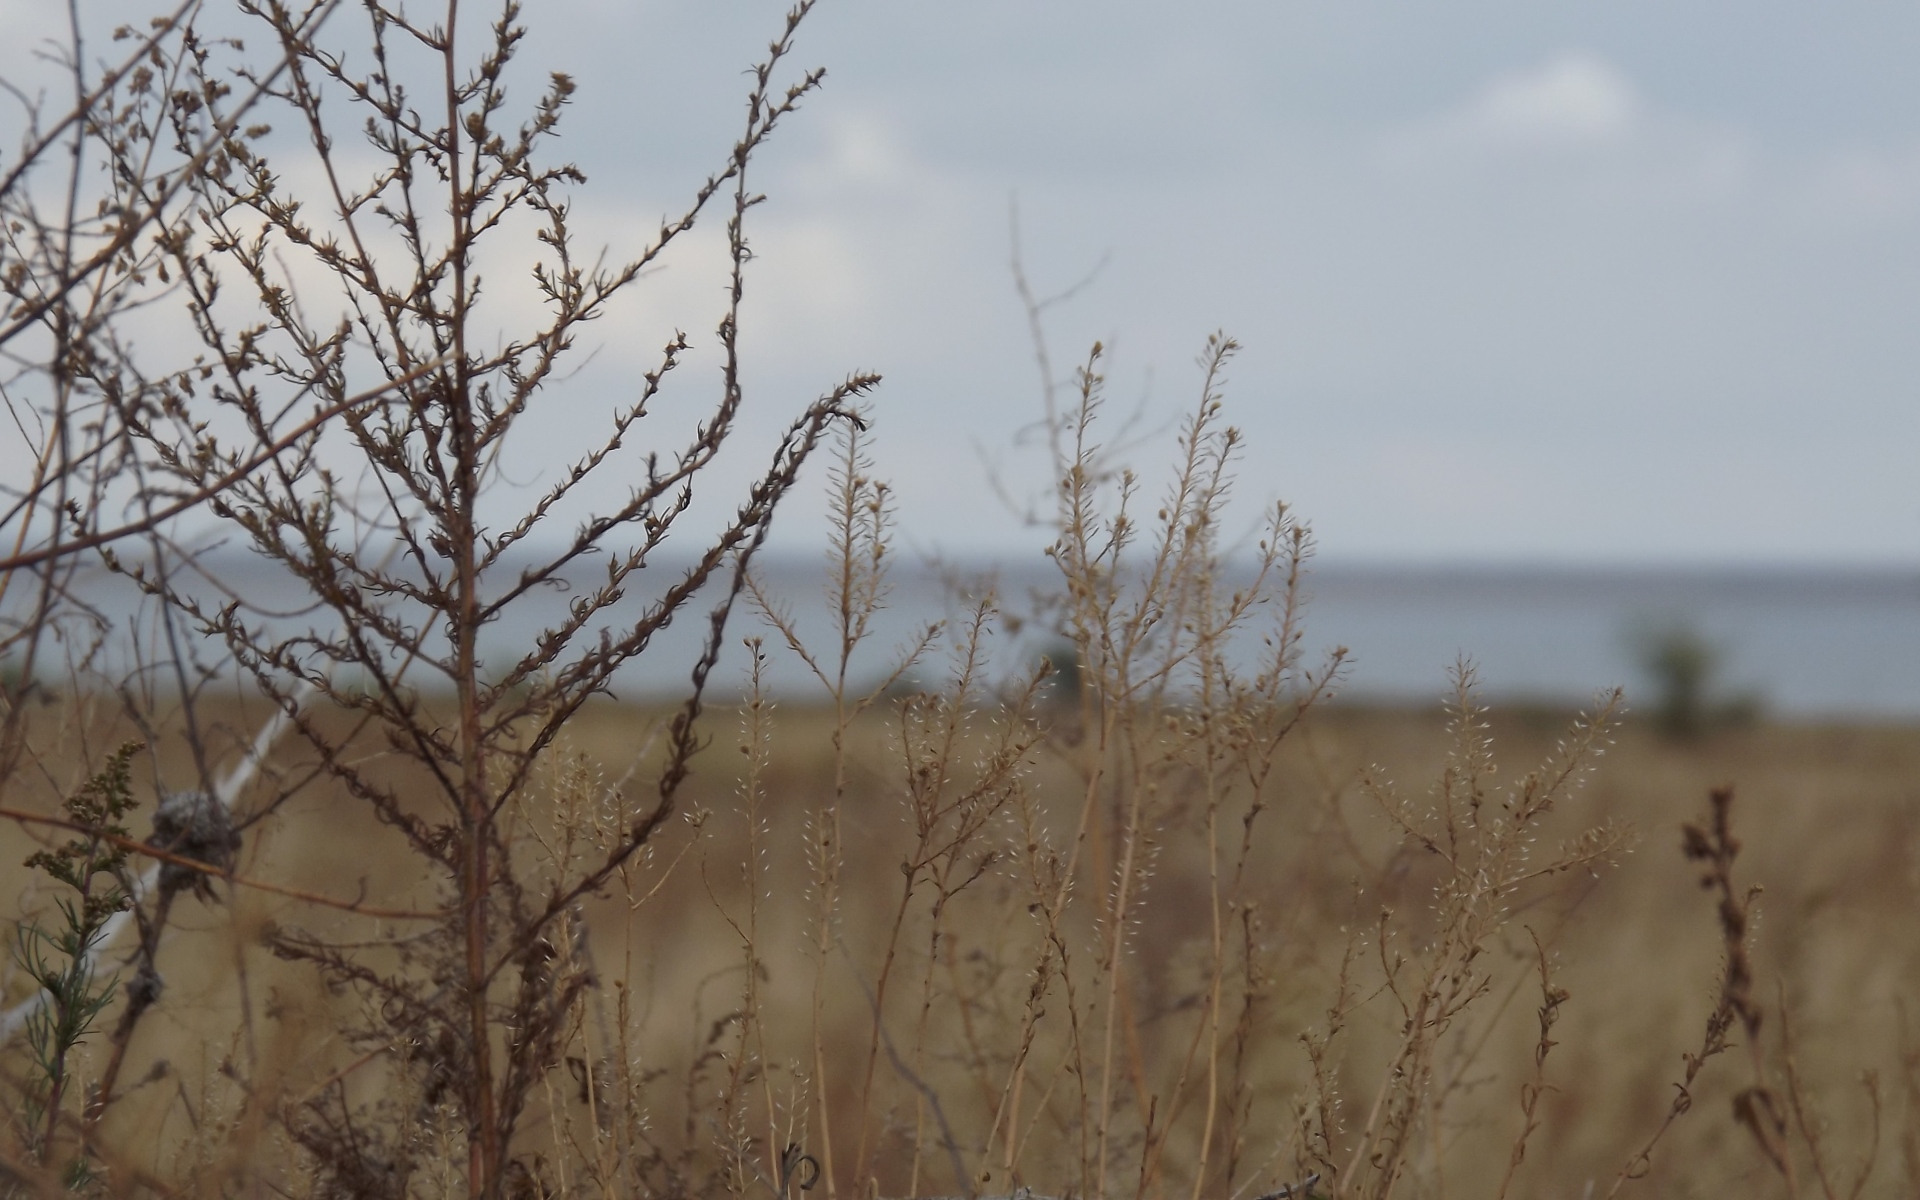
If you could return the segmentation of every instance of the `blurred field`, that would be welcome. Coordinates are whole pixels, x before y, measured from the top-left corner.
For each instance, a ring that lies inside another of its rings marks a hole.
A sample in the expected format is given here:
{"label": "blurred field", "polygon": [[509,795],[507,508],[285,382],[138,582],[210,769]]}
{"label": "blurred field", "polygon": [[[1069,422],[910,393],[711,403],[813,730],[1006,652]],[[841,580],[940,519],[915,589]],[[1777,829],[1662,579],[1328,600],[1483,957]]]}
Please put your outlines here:
{"label": "blurred field", "polygon": [[[1571,993],[1553,1030],[1539,1117],[1513,1195],[1606,1196],[1627,1160],[1659,1126],[1717,995],[1722,950],[1711,902],[1678,852],[1681,822],[1699,817],[1711,785],[1737,787],[1738,880],[1765,886],[1755,944],[1756,996],[1766,1011],[1765,1068],[1784,1091],[1789,1015],[1794,1071],[1829,1172],[1847,1192],[1878,1129],[1876,1162],[1863,1195],[1913,1195],[1920,1175],[1920,1040],[1906,1031],[1920,988],[1920,728],[1759,725],[1680,744],[1629,722],[1559,823],[1566,832],[1610,818],[1632,823],[1639,842],[1610,869],[1557,876],[1526,895],[1490,944],[1490,989],[1444,1037],[1405,1195],[1493,1195],[1520,1125],[1520,1088],[1534,1067],[1540,991],[1528,929],[1550,952],[1554,982]],[[709,713],[712,736],[674,826],[619,895],[591,907],[584,946],[596,975],[571,1052],[581,1066],[555,1074],[522,1140],[556,1163],[608,1102],[588,1095],[589,1062],[612,1062],[644,1114],[663,1180],[722,1141],[727,1080],[743,1036],[757,1040],[748,1136],[763,1148],[791,1139],[823,1159],[822,1103],[842,1175],[858,1132],[857,1093],[874,1053],[874,1149],[883,1196],[960,1191],[934,1129],[943,1117],[969,1157],[989,1139],[1031,984],[1035,936],[1011,808],[983,834],[981,876],[944,905],[937,939],[924,888],[904,916],[884,1012],[899,1066],[874,1041],[872,1005],[912,843],[895,717],[872,714],[854,728],[840,816],[844,862],[836,932],[820,944],[813,852],[835,777],[829,712],[777,708],[763,784],[756,1019],[743,1020],[746,831],[739,713]],[[1332,707],[1285,745],[1247,861],[1260,993],[1248,1012],[1237,995],[1222,1017],[1243,1024],[1232,1181],[1210,1176],[1205,1190],[1255,1196],[1293,1177],[1311,1078],[1301,1035],[1326,1026],[1343,955],[1354,950],[1361,997],[1336,1056],[1344,1122],[1359,1123],[1400,1018],[1381,985],[1380,910],[1392,909],[1399,939],[1385,953],[1418,955],[1435,864],[1398,840],[1358,781],[1367,769],[1416,794],[1438,775],[1450,744],[1442,712]],[[221,1064],[239,1062],[296,1102],[365,1056],[342,1037],[365,999],[319,991],[308,968],[276,962],[257,945],[268,922],[366,940],[410,931],[243,888],[229,907],[185,902],[162,962],[166,994],[135,1040],[126,1078],[148,1080],[112,1119],[113,1138],[166,1178],[269,1135],[220,1124],[233,1105]],[[1203,811],[1171,791],[1159,813],[1122,974],[1123,1070],[1114,1087],[1114,1161],[1163,1156],[1159,1195],[1192,1188],[1180,1172],[1204,1128],[1192,1047],[1203,1026],[1211,911]],[[318,783],[249,835],[241,873],[350,900],[429,907],[442,902],[388,832]],[[1744,1047],[1709,1062],[1693,1105],[1623,1195],[1718,1196],[1777,1191],[1779,1180],[1731,1109],[1755,1073]],[[1013,1182],[990,1170],[984,1191],[1015,1182],[1058,1193],[1076,1185],[1074,1082],[1060,1065],[1072,1033],[1044,1023],[1029,1067],[1028,1132]],[[635,772],[618,794],[644,796],[651,711],[602,705],[574,721],[549,794]],[[1029,783],[1043,828],[1064,842],[1079,808],[1066,723],[1037,753]],[[1517,778],[1554,749],[1567,713],[1493,713],[1490,726],[1503,777]],[[360,1100],[391,1084],[375,1062],[343,1077]],[[1,826],[0,855],[16,865],[29,847],[21,830]],[[1081,971],[1100,931],[1074,924]],[[38,908],[46,897],[10,884],[7,901]],[[528,813],[527,829],[550,838],[552,813]],[[1066,1015],[1059,979],[1045,1004]],[[1092,838],[1092,866],[1115,847]],[[941,1097],[934,1114],[915,1078]],[[1876,1077],[1878,1116],[1862,1078]]]}

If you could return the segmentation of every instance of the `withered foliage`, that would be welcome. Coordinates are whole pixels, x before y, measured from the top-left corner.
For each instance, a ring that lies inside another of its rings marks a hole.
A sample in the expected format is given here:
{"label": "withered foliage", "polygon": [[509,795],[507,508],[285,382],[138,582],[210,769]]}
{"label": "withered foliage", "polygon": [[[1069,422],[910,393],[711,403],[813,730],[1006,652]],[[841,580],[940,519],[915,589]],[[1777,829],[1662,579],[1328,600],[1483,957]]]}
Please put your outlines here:
{"label": "withered foliage", "polygon": [[[1722,967],[1702,1042],[1666,1080],[1597,1098],[1575,1072],[1629,1052],[1664,1073],[1665,1041],[1583,1048],[1582,908],[1632,839],[1589,782],[1616,732],[1622,697],[1607,692],[1530,774],[1503,776],[1472,666],[1455,670],[1447,754],[1424,790],[1340,762],[1317,736],[1349,655],[1305,653],[1309,529],[1278,503],[1240,537],[1246,444],[1226,416],[1232,338],[1206,341],[1193,397],[1156,472],[1131,461],[1153,439],[1108,416],[1102,348],[1056,379],[1038,300],[1015,263],[1042,378],[1041,487],[1025,499],[1052,572],[1033,592],[952,571],[948,618],[882,644],[896,579],[893,493],[873,459],[862,374],[769,423],[769,456],[729,495],[715,467],[748,429],[743,326],[755,157],[823,80],[789,64],[813,0],[799,0],[750,74],[741,131],[680,209],[620,260],[582,243],[571,206],[585,175],[555,151],[576,84],[561,73],[525,85],[525,15],[509,0],[483,26],[459,5],[242,0],[230,11],[193,3],[118,37],[101,65],[77,14],[53,71],[72,86],[67,108],[30,100],[19,152],[0,177],[0,388],[19,447],[0,502],[0,815],[23,842],[15,951],[0,979],[0,1193],[345,1197],[1068,1197],[1212,1200],[1557,1194],[1753,1181],[1856,1200],[1879,1178],[1879,1077],[1865,1076],[1858,1136],[1821,1115],[1833,1092],[1784,984],[1765,1000],[1756,889],[1736,886],[1731,790],[1683,838],[1717,911]],[[671,332],[596,430],[562,386],[601,321],[705,220],[725,226],[713,336]],[[813,459],[829,482],[825,608],[797,609],[755,561]],[[672,624],[699,633],[669,704],[594,705],[639,666],[658,684]],[[1909,1192],[1920,1167],[1920,1054],[1902,1042],[1899,1139]],[[1712,1099],[1736,1151],[1677,1155],[1683,1116]],[[562,426],[583,439],[528,486],[514,455]],[[747,646],[744,702],[710,712],[727,644]],[[297,602],[276,608],[221,572],[237,562],[291,583]],[[1626,1109],[1598,1158],[1574,1128],[1604,1102]],[[771,694],[774,660],[797,663],[810,689]],[[1637,1004],[1693,982],[1634,973]],[[1750,1061],[1737,1085],[1715,1058],[1739,1044]],[[131,622],[101,598],[114,586],[140,598]],[[697,419],[675,425],[672,400],[700,395]]]}

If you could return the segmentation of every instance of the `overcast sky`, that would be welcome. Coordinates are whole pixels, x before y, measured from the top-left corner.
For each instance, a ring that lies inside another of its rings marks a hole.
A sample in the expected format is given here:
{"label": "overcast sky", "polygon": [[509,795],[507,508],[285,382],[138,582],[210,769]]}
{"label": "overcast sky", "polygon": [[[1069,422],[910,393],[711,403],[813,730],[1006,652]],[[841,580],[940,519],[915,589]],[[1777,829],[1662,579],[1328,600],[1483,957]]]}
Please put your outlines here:
{"label": "overcast sky", "polygon": [[[830,69],[828,87],[768,159],[762,249],[771,349],[800,376],[866,365],[885,372],[883,465],[902,487],[904,523],[920,538],[954,547],[990,547],[1013,532],[983,494],[972,444],[997,452],[1034,409],[1035,385],[1008,271],[1007,200],[1017,194],[1029,270],[1041,286],[1063,286],[1109,255],[1098,279],[1053,321],[1056,356],[1071,360],[1095,336],[1115,343],[1114,394],[1172,413],[1191,395],[1193,355],[1215,327],[1246,344],[1232,379],[1232,413],[1249,435],[1248,489],[1291,499],[1337,558],[1920,560],[1920,147],[1920,9],[1874,3],[1357,3],[1352,0],[1184,3],[918,3],[824,0],[799,54]],[[640,186],[663,126],[709,144],[727,123],[673,110],[679,94],[707,108],[739,81],[724,68],[761,41],[779,6],[706,0],[675,5],[602,4],[551,43],[582,75],[580,150],[625,142]],[[649,114],[627,123],[630,70]]]}
{"label": "overcast sky", "polygon": [[[991,496],[989,459],[1030,493],[1045,485],[1015,434],[1038,414],[1038,382],[1009,270],[1009,201],[1017,197],[1028,272],[1043,291],[1068,285],[1105,260],[1091,286],[1050,315],[1052,350],[1068,365],[1097,337],[1111,344],[1114,404],[1166,422],[1192,400],[1195,352],[1219,328],[1246,346],[1231,375],[1230,412],[1248,436],[1242,496],[1288,500],[1313,523],[1328,559],[1920,563],[1920,8],[1849,0],[1370,3],[1359,0],[967,0],[823,0],[801,35],[795,63],[828,67],[829,80],[756,167],[761,209],[747,321],[755,428],[767,430],[853,368],[881,371],[879,469],[899,487],[902,525],[916,545],[963,554],[1031,548],[1039,539]],[[745,68],[777,28],[784,5],[763,0],[533,0],[526,62],[580,80],[561,146],[589,171],[576,225],[617,250],[635,245],[724,154],[739,125]],[[665,319],[709,340],[720,281],[696,251],[651,279],[634,323],[595,326],[601,356],[574,383],[587,410],[620,398]]]}

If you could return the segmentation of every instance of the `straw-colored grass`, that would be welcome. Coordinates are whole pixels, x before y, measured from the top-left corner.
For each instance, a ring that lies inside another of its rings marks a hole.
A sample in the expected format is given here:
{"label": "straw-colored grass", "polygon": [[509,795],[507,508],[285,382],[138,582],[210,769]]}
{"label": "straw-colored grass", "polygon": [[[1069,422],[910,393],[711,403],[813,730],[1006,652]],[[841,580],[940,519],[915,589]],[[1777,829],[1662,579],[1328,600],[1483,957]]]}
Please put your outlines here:
{"label": "straw-colored grass", "polygon": [[[1023,276],[1043,384],[1033,508],[1057,577],[1031,598],[956,582],[954,619],[897,648],[874,644],[894,559],[892,494],[866,440],[876,375],[853,374],[795,412],[747,487],[728,495],[710,470],[750,418],[743,355],[755,157],[824,79],[787,65],[813,0],[797,0],[749,78],[740,133],[675,216],[623,253],[580,244],[569,219],[582,172],[549,152],[576,85],[563,73],[523,78],[521,9],[332,4],[243,6],[252,42],[216,37],[189,2],[99,78],[71,32],[72,121],[9,86],[41,129],[0,182],[10,256],[0,331],[20,462],[0,523],[0,849],[13,953],[0,969],[0,1195],[867,1199],[944,1195],[1156,1200],[1780,1194],[1837,1199],[1920,1191],[1920,1054],[1902,1001],[1916,993],[1916,730],[1755,727],[1680,746],[1621,720],[1617,693],[1584,714],[1487,714],[1464,664],[1444,713],[1332,708],[1345,654],[1303,661],[1308,530],[1281,504],[1244,540],[1232,498],[1244,445],[1225,415],[1231,338],[1206,341],[1191,403],[1167,446],[1104,419],[1100,348],[1059,380]],[[679,330],[566,461],[522,464],[521,419],[581,425],[566,355],[704,219],[725,229],[705,405],[680,406],[697,342]],[[828,458],[827,629],[801,628],[753,572],[774,517]],[[206,589],[216,563],[177,518],[194,510],[308,590],[296,613]],[[655,712],[606,702],[670,627],[696,626],[701,650],[672,705]],[[810,689],[718,706],[721,649],[740,642],[812,674]],[[131,633],[78,592],[93,560],[145,597]],[[510,657],[482,645],[527,612],[547,627]],[[125,315],[164,306],[186,335],[133,338]],[[533,307],[493,304],[510,261]],[[1054,649],[1022,663],[1016,626]]]}
{"label": "straw-colored grass", "polygon": [[[1575,873],[1526,903],[1487,944],[1488,994],[1436,1042],[1434,1081],[1415,1127],[1405,1195],[1493,1195],[1522,1124],[1522,1089],[1532,1080],[1541,1001],[1532,933],[1564,991],[1516,1195],[1603,1195],[1658,1126],[1683,1075],[1682,1053],[1698,1051],[1724,954],[1711,897],[1679,853],[1682,822],[1699,818],[1709,786],[1739,786],[1737,873],[1766,888],[1751,944],[1770,1085],[1786,1096],[1784,1031],[1828,1170],[1849,1190],[1871,1138],[1875,1106],[1861,1080],[1877,1072],[1882,1145],[1865,1195],[1901,1195],[1911,1186],[1915,1053],[1906,1027],[1920,972],[1920,947],[1907,935],[1920,869],[1915,861],[1920,731],[1899,727],[1761,726],[1680,745],[1630,722],[1619,733],[1581,803],[1643,832],[1638,849],[1604,870]],[[849,729],[839,932],[829,947],[820,1028],[814,1029],[815,943],[808,825],[833,794],[833,713],[796,704],[774,713],[759,772],[761,825],[750,848],[736,733],[716,745],[690,786],[688,817],[633,877],[631,913],[619,895],[593,905],[583,951],[596,985],[583,997],[566,1060],[597,1063],[590,1113],[582,1065],[557,1070],[522,1141],[570,1194],[601,1194],[594,1172],[617,1162],[669,1191],[675,1170],[729,1175],[722,1151],[737,1135],[749,1146],[741,1193],[765,1193],[753,1172],[773,1175],[789,1142],[818,1157],[826,1119],[856,1142],[858,1094],[873,1037],[866,995],[883,960],[903,878],[899,866],[918,840],[901,797],[896,712],[870,711]],[[1345,1128],[1357,1124],[1402,1020],[1380,992],[1376,929],[1384,904],[1400,931],[1393,953],[1417,956],[1432,935],[1432,857],[1399,838],[1363,789],[1367,774],[1412,781],[1434,776],[1449,750],[1442,713],[1334,707],[1322,713],[1280,754],[1249,893],[1264,961],[1237,1122],[1240,1193],[1260,1194],[1290,1181],[1299,1155],[1302,1106],[1318,1100],[1303,1039],[1324,1033],[1351,933],[1363,934],[1345,1040],[1330,1056]],[[1005,818],[988,839],[1010,856],[953,903],[930,972],[923,908],[896,949],[887,1032],[912,1075],[893,1067],[883,1046],[869,1104],[876,1185],[885,1195],[957,1190],[916,1079],[936,1093],[978,1189],[1065,1189],[1075,1181],[1072,1105],[1059,1102],[1080,1085],[1044,1057],[1029,1087],[1050,1094],[1011,1179],[983,1152],[1031,983],[1032,920]],[[131,1151],[132,1166],[198,1195],[207,1164],[256,1178],[272,1131],[227,1129],[218,1122],[238,1105],[221,1067],[246,1035],[283,1104],[307,1097],[361,1057],[329,1024],[351,1013],[352,998],[316,992],[308,969],[274,962],[256,947],[257,932],[270,921],[349,924],[306,905],[238,887],[229,906],[192,906],[168,950],[167,1003],[141,1033],[132,1074],[149,1079],[121,1103],[104,1141]],[[1114,1166],[1135,1169],[1144,1143],[1141,1106],[1170,1094],[1198,1027],[1206,1025],[1208,862],[1192,813],[1169,820],[1126,957],[1127,1077],[1115,1096]],[[429,898],[378,828],[320,788],[298,799],[271,839],[248,847],[240,872],[293,886],[396,905]],[[1734,1096],[1754,1083],[1745,1050],[1709,1062],[1649,1173],[1622,1194],[1719,1195],[1782,1191],[1778,1173],[1734,1116]],[[601,705],[570,725],[567,753],[617,765],[663,713]],[[1564,724],[1561,713],[1491,716],[1491,734],[1503,760],[1525,762],[1550,754]],[[1190,1188],[1198,1101],[1155,1116],[1188,1132],[1164,1154],[1156,1195]],[[754,928],[755,996],[745,1001],[746,862],[757,848],[762,899]],[[1057,833],[1073,808],[1044,761],[1034,769],[1040,810]],[[362,1101],[396,1078],[375,1061],[344,1083]],[[242,1022],[237,960],[263,1016],[249,1036]],[[1059,980],[1044,1003],[1057,1024],[1070,1001]],[[1045,1055],[1060,1056],[1066,1033],[1049,1029]],[[1794,1146],[1802,1177],[1814,1171],[1802,1138]],[[23,856],[23,834],[8,830],[8,857]],[[1217,1176],[1203,1195],[1230,1194]]]}

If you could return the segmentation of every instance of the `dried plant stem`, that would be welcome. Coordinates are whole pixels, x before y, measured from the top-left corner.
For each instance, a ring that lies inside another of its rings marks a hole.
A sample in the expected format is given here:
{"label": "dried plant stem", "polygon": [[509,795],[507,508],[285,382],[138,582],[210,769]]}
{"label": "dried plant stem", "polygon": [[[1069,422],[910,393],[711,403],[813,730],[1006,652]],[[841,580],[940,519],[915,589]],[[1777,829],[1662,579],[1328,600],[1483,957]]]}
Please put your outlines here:
{"label": "dried plant stem", "polygon": [[361,916],[401,920],[443,920],[450,914],[448,910],[393,909],[357,901],[342,900],[306,890],[238,874],[226,868],[156,847],[142,841],[64,819],[0,806],[0,819],[61,829],[83,834],[125,851],[239,886]]}
{"label": "dried plant stem", "polygon": [[1517,1171],[1525,1157],[1528,1142],[1539,1125],[1538,1104],[1548,1087],[1545,1081],[1545,1065],[1548,1054],[1557,1043],[1550,1036],[1561,1006],[1571,997],[1566,989],[1553,985],[1546,951],[1530,929],[1539,969],[1541,1002],[1538,1012],[1539,1030],[1534,1052],[1532,1077],[1521,1086],[1522,1128],[1516,1136],[1495,1200],[1505,1200]]}
{"label": "dried plant stem", "polygon": [[[1709,1060],[1729,1049],[1728,1034],[1737,1020],[1743,1026],[1758,1072],[1761,1013],[1752,998],[1752,974],[1747,941],[1752,909],[1761,892],[1757,886],[1740,893],[1733,883],[1732,868],[1741,846],[1733,831],[1731,817],[1734,794],[1731,788],[1716,788],[1711,794],[1708,821],[1685,825],[1682,850],[1687,860],[1703,864],[1701,886],[1715,894],[1724,955],[1721,984],[1715,1008],[1708,1016],[1700,1051],[1683,1054],[1685,1071],[1663,1120],[1643,1146],[1624,1164],[1607,1193],[1608,1200],[1617,1195],[1628,1181],[1643,1178],[1651,1171],[1653,1153],[1680,1117],[1692,1109],[1694,1082]],[[1763,1135],[1761,1126],[1749,1125],[1758,1139]],[[1747,1108],[1735,1110],[1755,1115],[1749,1099]]]}

